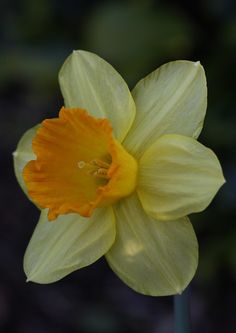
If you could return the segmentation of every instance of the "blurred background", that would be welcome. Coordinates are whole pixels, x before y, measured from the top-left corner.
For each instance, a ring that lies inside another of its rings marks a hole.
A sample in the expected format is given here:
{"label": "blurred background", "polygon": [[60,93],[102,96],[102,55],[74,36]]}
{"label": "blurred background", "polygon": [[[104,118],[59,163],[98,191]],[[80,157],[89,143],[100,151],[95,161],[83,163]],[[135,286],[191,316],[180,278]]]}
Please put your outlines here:
{"label": "blurred background", "polygon": [[132,88],[138,80],[165,62],[178,59],[200,60],[206,71],[209,92],[208,109],[204,129],[199,140],[215,151],[221,161],[227,182],[220,191],[213,202],[205,212],[193,215],[192,220],[200,243],[200,259],[198,271],[191,285],[192,332],[236,332],[235,310],[236,250],[236,114],[235,110],[236,46],[236,11],[234,0],[166,1],[136,0],[131,1],[59,0],[0,0],[0,41],[1,45],[0,60],[0,182],[1,221],[0,229],[0,332],[7,333],[144,333],[173,333],[173,313],[171,297],[156,298],[139,295],[131,290],[114,275],[103,259],[91,266],[75,273],[54,284],[48,285],[26,284],[22,266],[24,252],[38,218],[39,212],[27,199],[16,182],[12,164],[12,153],[24,131],[46,118],[55,116],[63,103],[57,79],[57,75],[61,65],[73,49],[84,49],[94,52],[103,57],[117,69]]}

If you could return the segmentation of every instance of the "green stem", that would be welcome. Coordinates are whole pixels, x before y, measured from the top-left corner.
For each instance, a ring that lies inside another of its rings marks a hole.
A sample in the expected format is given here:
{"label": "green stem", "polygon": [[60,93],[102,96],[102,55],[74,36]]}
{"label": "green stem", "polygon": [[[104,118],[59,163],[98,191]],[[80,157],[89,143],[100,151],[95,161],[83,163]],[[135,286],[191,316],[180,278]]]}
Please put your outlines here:
{"label": "green stem", "polygon": [[175,330],[174,328],[174,333],[190,333],[190,316],[189,287],[180,295],[178,295],[174,296],[174,324]]}

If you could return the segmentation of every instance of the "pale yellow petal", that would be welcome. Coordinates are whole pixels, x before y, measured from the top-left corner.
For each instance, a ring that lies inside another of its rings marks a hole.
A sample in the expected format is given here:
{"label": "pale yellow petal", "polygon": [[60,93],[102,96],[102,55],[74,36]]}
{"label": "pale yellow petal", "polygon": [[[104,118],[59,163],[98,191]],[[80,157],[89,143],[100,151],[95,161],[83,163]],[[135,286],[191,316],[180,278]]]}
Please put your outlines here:
{"label": "pale yellow petal", "polygon": [[144,151],[162,135],[170,133],[196,137],[198,136],[202,128],[207,104],[207,95],[206,80],[204,70],[199,62],[181,61],[176,61],[165,64],[153,72],[138,83],[132,92],[136,105],[137,114],[132,127],[125,141],[126,148],[137,157],[140,157]]}
{"label": "pale yellow petal", "polygon": [[50,283],[58,280],[78,269],[84,267],[93,263],[108,251],[115,239],[115,224],[114,215],[111,207],[106,208],[97,209],[91,218],[84,218],[77,214],[62,215],[53,222],[47,221],[47,210],[43,210],[41,214],[40,219],[31,239],[25,254],[24,263],[24,269],[27,276],[27,280],[39,283]]}
{"label": "pale yellow petal", "polygon": [[115,213],[117,224],[117,233],[115,243],[106,255],[107,260],[110,266],[117,275],[129,286],[133,289],[143,294],[155,296],[171,295],[182,292],[191,280],[196,270],[198,259],[198,246],[196,237],[194,231],[187,217],[172,221],[159,221],[148,216],[143,209],[136,194],[133,195],[119,202],[115,208]]}
{"label": "pale yellow petal", "polygon": [[225,182],[220,164],[215,154],[210,150],[192,138],[179,135],[164,135],[155,142],[144,154],[140,160],[139,167],[138,193],[144,209],[156,218],[167,220],[174,219],[196,212],[204,210],[209,204],[221,186]]}
{"label": "pale yellow petal", "polygon": [[135,105],[132,96],[126,83],[114,68],[104,60],[98,56],[92,53],[84,51],[74,51],[66,60],[59,74],[59,82],[66,106],[71,108],[76,107],[82,108],[87,110],[89,114],[99,118],[108,118],[112,124],[116,139],[122,141],[126,135],[132,124],[135,116]]}
{"label": "pale yellow petal", "polygon": [[21,138],[14,153],[13,154],[14,168],[15,174],[19,184],[27,196],[27,192],[26,188],[22,174],[22,171],[26,164],[31,160],[35,160],[36,158],[35,154],[33,153],[32,146],[32,141],[34,137],[36,134],[36,132],[39,127],[39,125],[38,125],[28,130],[27,130]]}

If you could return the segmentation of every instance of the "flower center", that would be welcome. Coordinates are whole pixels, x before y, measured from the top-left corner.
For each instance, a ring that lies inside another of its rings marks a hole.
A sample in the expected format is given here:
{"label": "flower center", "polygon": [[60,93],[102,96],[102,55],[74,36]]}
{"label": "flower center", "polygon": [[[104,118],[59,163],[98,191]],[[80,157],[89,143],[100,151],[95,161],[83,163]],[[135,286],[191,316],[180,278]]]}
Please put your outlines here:
{"label": "flower center", "polygon": [[87,175],[91,175],[100,178],[109,179],[108,174],[108,169],[110,168],[110,164],[98,159],[94,159],[89,162],[82,161],[82,160],[78,162],[78,167],[81,169],[86,169]]}
{"label": "flower center", "polygon": [[37,158],[26,165],[23,171],[24,180],[29,194],[33,201],[42,208],[48,208],[48,220],[54,220],[59,214],[74,213],[78,213],[82,216],[89,217],[95,208],[112,204],[121,198],[131,194],[134,190],[136,186],[137,170],[137,161],[124,149],[122,145],[113,138],[111,125],[107,119],[98,119],[88,115],[85,110],[77,109],[70,109],[62,108],[58,118],[50,119],[43,121],[34,138],[32,144],[33,150]]}

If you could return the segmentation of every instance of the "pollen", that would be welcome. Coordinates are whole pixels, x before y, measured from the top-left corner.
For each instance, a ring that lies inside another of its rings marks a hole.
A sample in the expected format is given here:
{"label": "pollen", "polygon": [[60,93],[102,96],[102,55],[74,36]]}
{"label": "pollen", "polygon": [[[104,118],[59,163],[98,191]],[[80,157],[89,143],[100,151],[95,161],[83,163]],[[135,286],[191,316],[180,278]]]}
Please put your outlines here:
{"label": "pollen", "polygon": [[87,217],[91,216],[95,208],[113,204],[121,198],[130,195],[134,190],[136,186],[137,172],[137,162],[124,148],[121,144],[114,139],[110,122],[106,119],[100,119],[90,116],[85,110],[79,109],[73,109],[61,108],[58,118],[50,119],[43,121],[37,132],[32,144],[33,150],[37,158],[26,165],[23,171],[23,176],[29,195],[36,204],[42,208],[48,208],[48,220],[55,220],[60,214],[78,213],[82,216]]}

